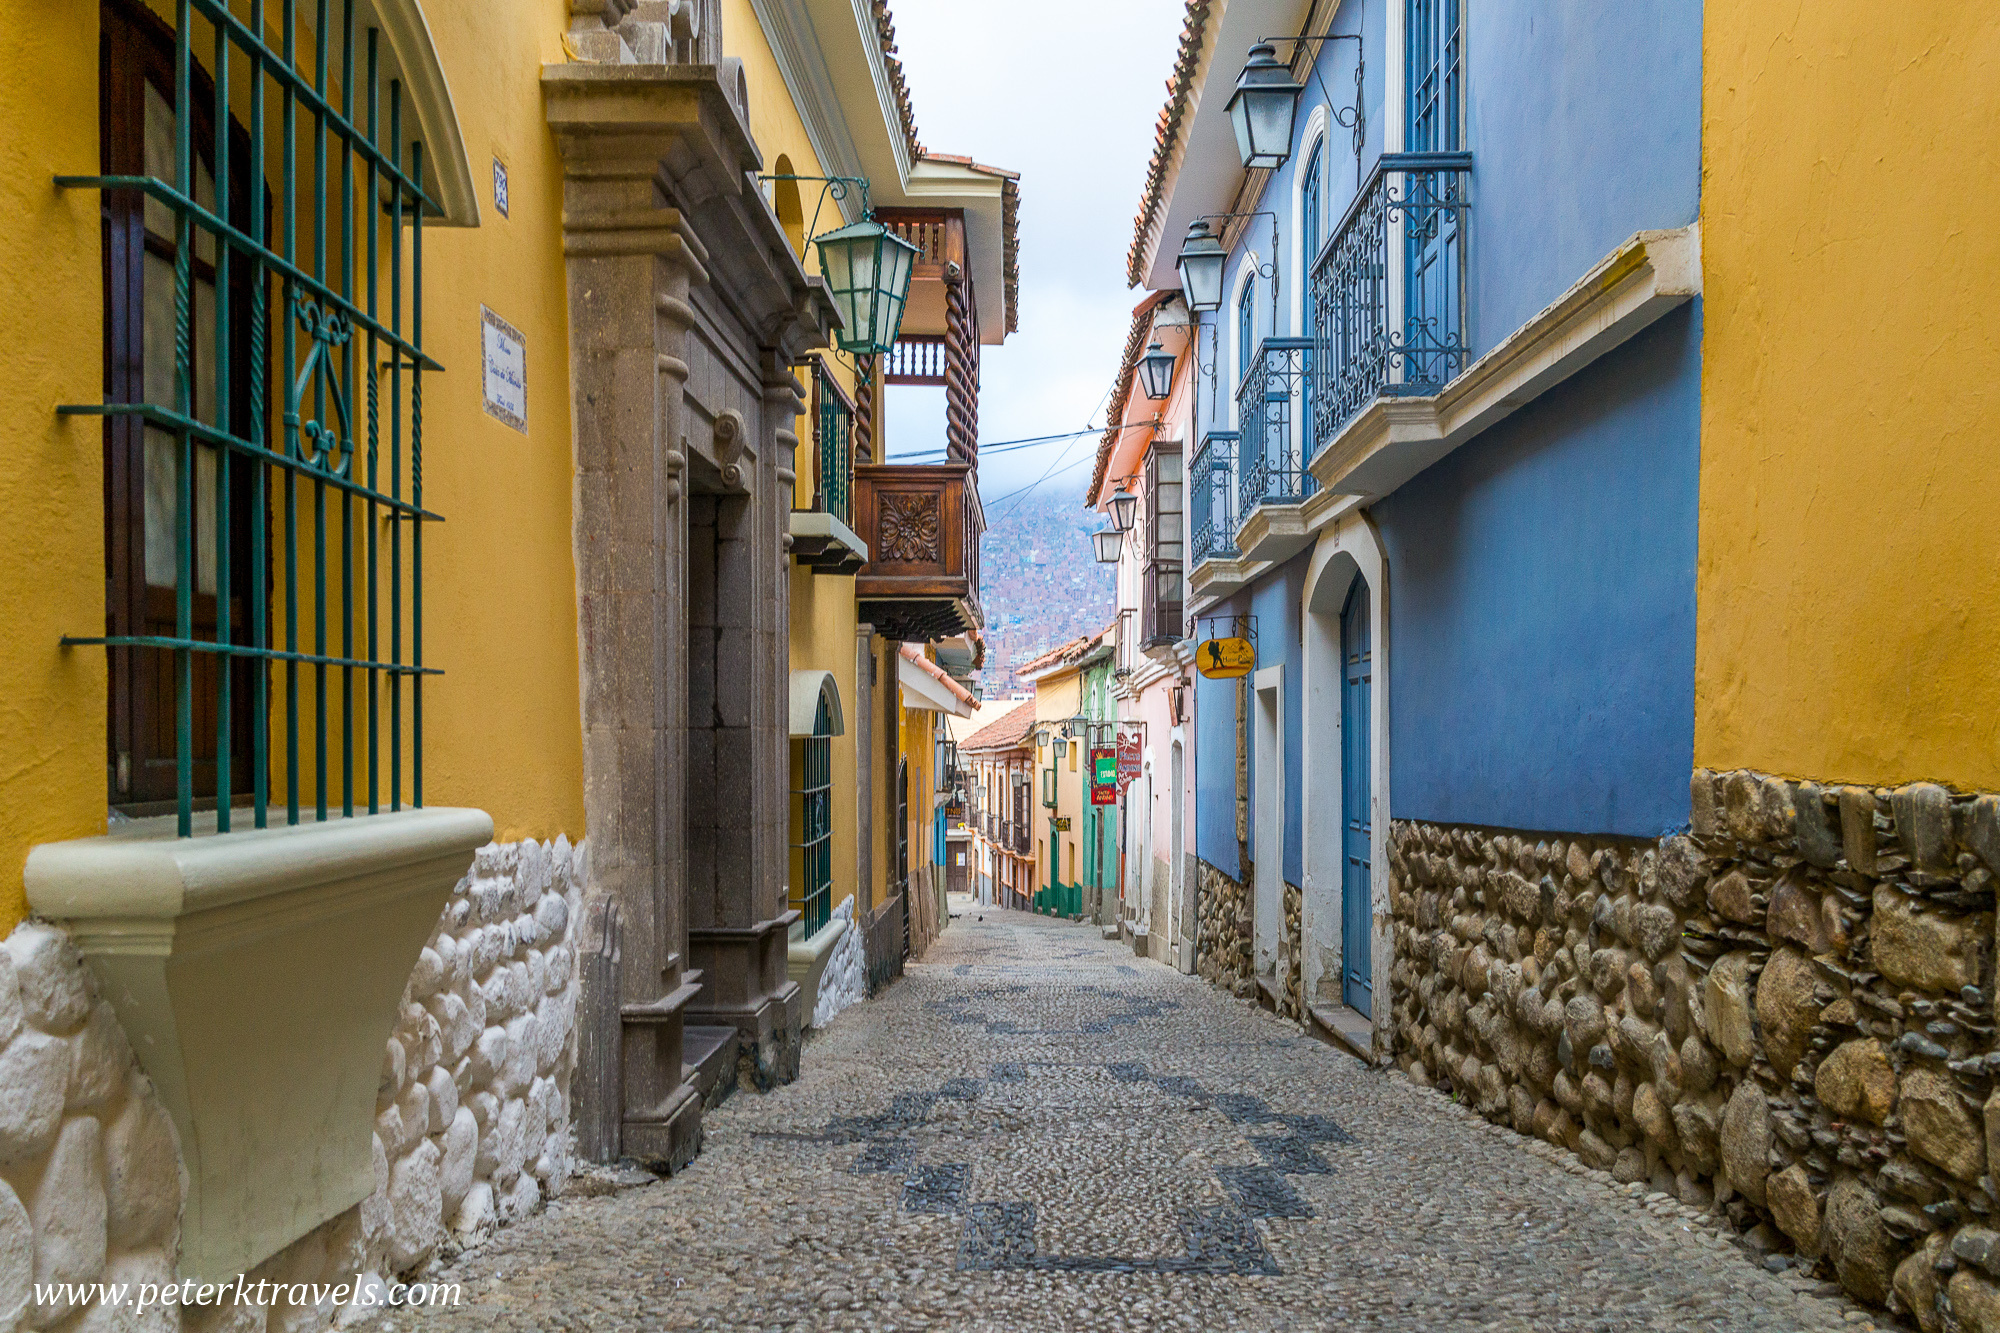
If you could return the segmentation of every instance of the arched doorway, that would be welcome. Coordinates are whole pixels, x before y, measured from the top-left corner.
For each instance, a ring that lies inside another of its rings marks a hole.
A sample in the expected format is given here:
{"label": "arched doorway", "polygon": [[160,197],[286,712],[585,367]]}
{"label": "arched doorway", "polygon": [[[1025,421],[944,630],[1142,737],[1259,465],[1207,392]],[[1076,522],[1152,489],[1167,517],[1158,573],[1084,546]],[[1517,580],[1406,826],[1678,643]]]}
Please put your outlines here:
{"label": "arched doorway", "polygon": [[1394,955],[1389,926],[1386,838],[1389,818],[1388,689],[1386,569],[1379,540],[1365,514],[1351,512],[1322,534],[1311,561],[1304,594],[1304,628],[1302,848],[1305,874],[1302,933],[1304,999],[1315,1020],[1357,1045],[1372,1049],[1377,1008],[1372,1000],[1374,977],[1386,974]]}

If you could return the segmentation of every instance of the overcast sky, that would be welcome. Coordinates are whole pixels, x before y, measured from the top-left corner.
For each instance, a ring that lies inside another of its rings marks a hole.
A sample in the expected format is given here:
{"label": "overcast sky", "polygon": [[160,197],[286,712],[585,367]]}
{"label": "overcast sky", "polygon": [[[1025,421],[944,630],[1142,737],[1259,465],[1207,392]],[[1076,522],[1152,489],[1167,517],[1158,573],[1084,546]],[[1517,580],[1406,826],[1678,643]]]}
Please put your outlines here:
{"label": "overcast sky", "polygon": [[1103,425],[1104,404],[1139,293],[1125,287],[1125,256],[1184,13],[1183,0],[1072,0],[1051,23],[1046,7],[947,0],[892,0],[892,11],[922,143],[932,151],[961,155],[1022,173],[1020,330],[1003,346],[985,349],[981,403],[981,490],[990,505],[1055,468],[1045,485],[1082,498],[1096,444],[1094,437],[1001,454],[990,450],[1000,442]]}

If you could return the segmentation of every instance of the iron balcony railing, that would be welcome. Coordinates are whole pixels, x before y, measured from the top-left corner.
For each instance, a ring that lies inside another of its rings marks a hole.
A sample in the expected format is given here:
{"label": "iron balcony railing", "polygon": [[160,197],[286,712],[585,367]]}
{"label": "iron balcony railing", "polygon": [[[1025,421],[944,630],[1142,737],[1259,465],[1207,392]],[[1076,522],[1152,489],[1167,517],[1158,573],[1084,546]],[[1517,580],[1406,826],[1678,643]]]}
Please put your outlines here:
{"label": "iron balcony railing", "polygon": [[1305,469],[1306,452],[1300,429],[1304,416],[1313,351],[1312,339],[1291,337],[1265,338],[1238,391],[1239,515],[1246,517],[1261,504],[1296,504],[1312,493],[1315,484]]}
{"label": "iron balcony railing", "polygon": [[1309,281],[1314,320],[1310,406],[1313,454],[1369,403],[1381,396],[1423,396],[1436,393],[1464,370],[1470,359],[1466,310],[1467,250],[1465,242],[1472,154],[1452,152],[1385,154],[1317,258]]}
{"label": "iron balcony railing", "polygon": [[1234,554],[1236,529],[1233,480],[1235,452],[1238,436],[1236,432],[1213,432],[1205,437],[1195,455],[1189,471],[1192,563],[1197,566],[1207,559]]}

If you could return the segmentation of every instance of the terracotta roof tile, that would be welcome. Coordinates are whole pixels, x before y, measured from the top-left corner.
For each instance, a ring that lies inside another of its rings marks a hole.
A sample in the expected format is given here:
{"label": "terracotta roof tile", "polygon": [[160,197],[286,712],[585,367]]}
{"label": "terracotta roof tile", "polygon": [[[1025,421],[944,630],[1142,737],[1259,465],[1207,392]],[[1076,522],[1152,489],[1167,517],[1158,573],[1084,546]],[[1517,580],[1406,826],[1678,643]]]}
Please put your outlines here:
{"label": "terracotta roof tile", "polygon": [[973,733],[960,743],[961,751],[1016,748],[1024,741],[1036,721],[1034,700],[1029,699],[994,722]]}
{"label": "terracotta roof tile", "polygon": [[1143,278],[1144,253],[1148,235],[1155,222],[1162,202],[1168,172],[1194,87],[1211,12],[1212,0],[1187,0],[1184,25],[1171,76],[1167,82],[1168,98],[1156,124],[1156,147],[1149,164],[1132,243],[1128,256],[1128,284],[1137,285]]}
{"label": "terracotta roof tile", "polygon": [[1086,493],[1085,508],[1095,508],[1100,500],[1110,456],[1120,437],[1132,387],[1132,372],[1144,350],[1155,311],[1175,296],[1173,291],[1151,293],[1135,307],[1131,327],[1112,396],[1105,433],[1099,444],[1092,482]]}

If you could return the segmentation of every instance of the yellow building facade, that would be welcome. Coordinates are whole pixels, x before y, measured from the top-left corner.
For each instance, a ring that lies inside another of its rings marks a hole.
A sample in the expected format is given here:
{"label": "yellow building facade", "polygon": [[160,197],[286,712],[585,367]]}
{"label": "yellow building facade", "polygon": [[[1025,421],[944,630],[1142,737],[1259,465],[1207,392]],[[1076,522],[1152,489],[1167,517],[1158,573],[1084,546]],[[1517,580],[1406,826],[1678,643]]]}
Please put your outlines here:
{"label": "yellow building facade", "polygon": [[[458,0],[356,0],[316,9],[234,0],[103,0],[55,24],[8,0],[0,258],[22,294],[0,317],[15,353],[0,372],[17,447],[0,460],[0,498],[12,507],[0,585],[15,626],[0,652],[0,932],[7,966],[74,998],[22,1031],[108,1063],[99,1100],[67,1107],[46,1141],[0,1170],[0,1191],[28,1191],[65,1141],[136,1116],[182,1147],[106,1168],[149,1173],[171,1222],[113,1243],[200,1276],[411,1271],[446,1241],[526,1216],[582,1161],[633,1157],[676,1170],[699,1149],[701,1112],[740,1078],[763,1089],[794,1077],[818,982],[799,892],[801,742],[825,745],[821,861],[857,914],[840,935],[919,949],[946,921],[932,863],[940,716],[975,706],[963,679],[978,662],[976,422],[958,394],[950,460],[906,476],[892,464],[891,388],[924,372],[923,351],[857,358],[812,241],[877,209],[917,255],[910,331],[949,362],[954,384],[1014,323],[1014,177],[919,148],[884,6],[737,0],[480,5]],[[439,1182],[415,1224],[360,1227],[361,1209],[409,1169]],[[893,536],[926,502],[941,506],[933,550]]]}
{"label": "yellow building facade", "polygon": [[1952,7],[1913,10],[1879,29],[1852,0],[1813,6],[1712,6],[1705,19],[1702,224],[1705,312],[1695,758],[1699,766],[1885,787],[1928,780],[1961,791],[2000,790],[2000,563],[1993,558],[2000,508],[1994,441],[2000,421],[2000,338],[1991,315],[2000,230],[1991,210],[1934,204],[1941,182],[1989,178],[2000,159],[2000,17]]}

